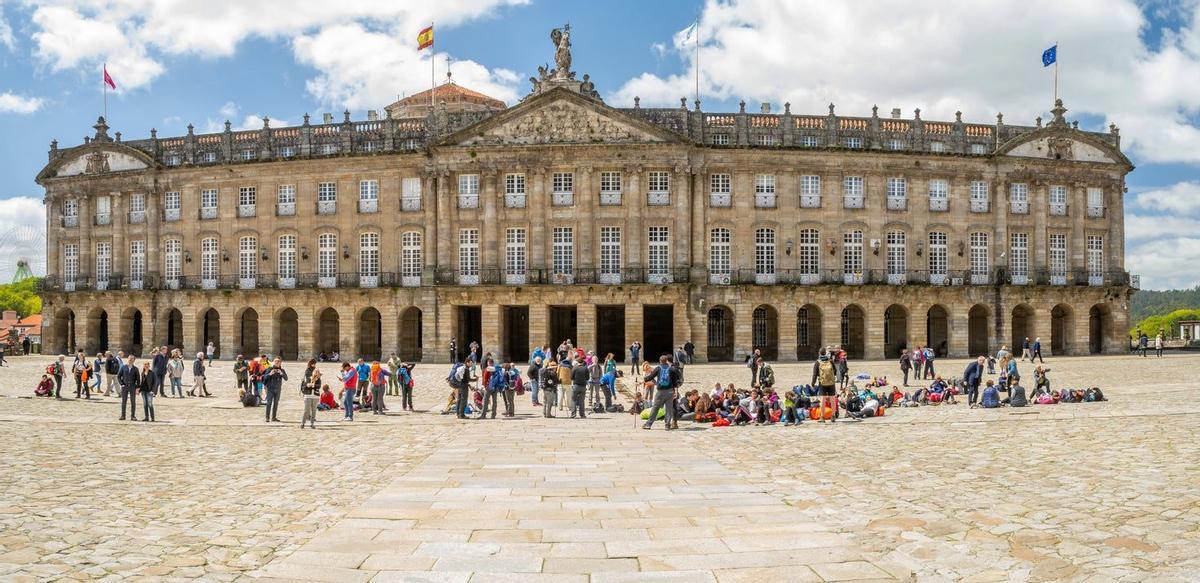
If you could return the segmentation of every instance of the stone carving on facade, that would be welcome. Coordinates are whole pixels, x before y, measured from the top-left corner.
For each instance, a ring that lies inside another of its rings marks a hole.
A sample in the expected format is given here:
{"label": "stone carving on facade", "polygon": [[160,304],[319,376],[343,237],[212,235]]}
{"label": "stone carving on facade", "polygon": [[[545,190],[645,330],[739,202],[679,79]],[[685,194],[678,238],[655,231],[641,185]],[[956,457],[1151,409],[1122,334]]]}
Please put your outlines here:
{"label": "stone carving on facade", "polygon": [[595,111],[564,101],[556,101],[509,122],[486,131],[468,142],[489,144],[574,143],[620,143],[658,141],[645,132],[607,117]]}
{"label": "stone carving on facade", "polygon": [[1073,141],[1066,138],[1062,138],[1052,137],[1047,140],[1048,157],[1052,159],[1073,160]]}
{"label": "stone carving on facade", "polygon": [[555,66],[544,65],[537,67],[538,75],[530,78],[532,89],[530,95],[535,95],[557,87],[564,87],[593,99],[600,100],[600,95],[595,89],[595,85],[590,79],[590,75],[584,74],[582,80],[576,79],[576,73],[570,69],[572,62],[570,36],[570,24],[551,30],[551,39],[555,47]]}
{"label": "stone carving on facade", "polygon": [[560,29],[553,29],[551,32],[551,39],[555,46],[556,78],[574,78],[574,73],[570,69],[572,59],[570,49],[570,25],[568,24]]}
{"label": "stone carving on facade", "polygon": [[101,174],[110,172],[110,168],[108,158],[108,154],[103,152],[96,152],[87,156],[87,161],[85,170],[85,174]]}

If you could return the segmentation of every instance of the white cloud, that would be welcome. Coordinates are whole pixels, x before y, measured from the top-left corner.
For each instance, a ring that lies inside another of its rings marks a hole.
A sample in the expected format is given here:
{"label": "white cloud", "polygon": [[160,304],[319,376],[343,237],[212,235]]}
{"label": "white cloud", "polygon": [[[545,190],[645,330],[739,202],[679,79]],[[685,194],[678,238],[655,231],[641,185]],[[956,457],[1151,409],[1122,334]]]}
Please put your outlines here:
{"label": "white cloud", "polygon": [[1200,215],[1200,181],[1188,181],[1174,184],[1167,187],[1150,190],[1136,195],[1133,205],[1134,209],[1142,209],[1150,211],[1173,213],[1185,215]]}
{"label": "white cloud", "polygon": [[15,273],[18,260],[28,260],[36,275],[44,275],[45,269],[44,245],[45,209],[41,199],[30,196],[20,196],[2,200],[0,207],[0,282],[10,282]]}
{"label": "white cloud", "polygon": [[2,10],[3,6],[3,2],[0,2],[0,45],[2,45],[11,51],[15,49],[16,43],[10,26],[4,16]]}
{"label": "white cloud", "polygon": [[[1037,11],[1021,0],[948,3],[937,0],[880,0],[872,2],[776,2],[768,0],[707,1],[701,17],[701,91],[710,98],[791,102],[793,112],[822,114],[831,100],[843,115],[867,115],[875,103],[885,112],[898,105],[908,115],[919,106],[926,119],[950,119],[960,109],[968,121],[990,122],[999,111],[1010,124],[1030,124],[1050,108],[1053,70],[1040,66],[1041,50],[1058,41],[1060,66],[1060,93],[1071,113],[1094,115],[1121,125],[1124,145],[1145,161],[1200,163],[1200,130],[1195,124],[1200,108],[1200,3],[1188,2],[1177,7],[1182,23],[1178,31],[1166,31],[1159,46],[1147,47],[1139,37],[1147,21],[1134,0],[1080,0],[1039,4]],[[675,75],[638,74],[609,96],[610,104],[629,105],[639,95],[643,105],[674,105],[693,94],[693,47],[677,32],[670,41],[683,62]]]}
{"label": "white cloud", "polygon": [[26,97],[14,94],[10,92],[0,93],[0,113],[6,113],[29,114],[38,111],[44,103],[44,99],[37,97]]}
{"label": "white cloud", "polygon": [[[444,0],[419,4],[381,0],[300,0],[280,1],[208,0],[204,2],[140,0],[29,0],[36,5],[32,16],[36,57],[53,70],[87,69],[107,60],[110,72],[124,89],[143,87],[165,71],[169,59],[183,54],[214,58],[233,56],[241,42],[251,38],[282,39],[291,43],[296,60],[317,70],[307,89],[324,104],[339,107],[381,107],[392,101],[397,93],[414,92],[428,87],[429,51],[418,53],[415,48],[415,34],[432,19],[441,28],[488,16],[500,6],[523,4],[528,0]],[[519,77],[511,72],[491,71],[472,61],[455,61],[455,79],[503,99],[515,96],[514,87]],[[438,53],[439,70],[444,72],[445,53]]]}
{"label": "white cloud", "polygon": [[1151,241],[1133,246],[1127,250],[1126,265],[1130,272],[1141,275],[1141,285],[1143,289],[1178,289],[1195,287],[1200,281],[1200,276],[1191,266],[1200,265],[1200,238],[1185,236],[1179,236],[1173,238]]}

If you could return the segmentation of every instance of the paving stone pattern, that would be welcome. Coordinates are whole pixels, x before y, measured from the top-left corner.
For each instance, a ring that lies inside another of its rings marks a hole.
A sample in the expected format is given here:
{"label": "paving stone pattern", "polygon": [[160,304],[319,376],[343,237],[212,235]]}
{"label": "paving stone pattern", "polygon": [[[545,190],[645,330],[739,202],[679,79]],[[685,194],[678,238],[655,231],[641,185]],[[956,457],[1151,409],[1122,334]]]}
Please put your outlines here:
{"label": "paving stone pattern", "polygon": [[[117,401],[111,397],[82,401],[26,398],[44,359],[24,358],[0,370],[0,462],[0,580],[131,580],[508,581],[1074,581],[1194,581],[1200,570],[1200,463],[1198,390],[1190,378],[1200,356],[1171,356],[1161,360],[1124,357],[1054,358],[1051,377],[1060,385],[1101,384],[1110,402],[971,411],[962,405],[896,410],[867,422],[830,425],[718,428],[682,424],[683,432],[641,431],[629,415],[593,415],[586,420],[542,419],[523,397],[516,419],[463,422],[431,412],[445,405],[444,365],[417,366],[417,414],[360,415],[354,423],[337,423],[338,413],[322,413],[318,430],[297,429],[301,402],[289,387],[279,416],[290,423],[264,424],[262,408],[244,409],[234,401],[229,363],[218,363],[210,377],[214,399],[158,399],[157,424],[117,422]],[[735,364],[688,367],[689,385],[747,381],[748,370]],[[807,381],[810,365],[776,366],[781,385]],[[854,370],[895,375],[893,362],[855,365]],[[963,361],[944,361],[941,369],[960,373]]]}

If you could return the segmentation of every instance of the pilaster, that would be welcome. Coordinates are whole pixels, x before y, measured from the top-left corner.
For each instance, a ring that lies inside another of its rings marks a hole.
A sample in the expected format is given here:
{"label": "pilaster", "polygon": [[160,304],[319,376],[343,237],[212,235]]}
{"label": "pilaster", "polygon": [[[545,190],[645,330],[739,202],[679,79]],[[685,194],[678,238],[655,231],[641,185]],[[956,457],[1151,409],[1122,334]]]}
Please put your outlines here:
{"label": "pilaster", "polygon": [[481,326],[482,346],[482,354],[490,352],[494,354],[498,354],[501,348],[500,335],[500,305],[493,303],[486,303],[481,306],[481,314],[482,322]]}
{"label": "pilaster", "polygon": [[[484,183],[482,187],[483,219],[480,254],[480,265],[482,270],[496,269],[502,267],[503,262],[500,258],[498,239],[497,203],[501,196],[498,185],[499,175],[497,171],[488,171],[482,177]],[[487,319],[485,315],[485,327]]]}
{"label": "pilaster", "polygon": [[576,333],[578,337],[575,342],[576,346],[582,347],[586,350],[594,350],[596,347],[596,304],[588,303],[576,305],[577,329]]}
{"label": "pilaster", "polygon": [[547,267],[546,256],[546,249],[551,244],[549,235],[546,228],[546,207],[551,204],[546,190],[547,173],[542,169],[538,169],[529,174],[533,184],[528,197],[527,205],[530,221],[528,232],[527,248],[529,255],[529,270],[542,270]]}
{"label": "pilaster", "polygon": [[645,266],[647,262],[642,250],[646,234],[641,217],[647,211],[646,197],[641,188],[643,180],[644,169],[640,166],[634,166],[627,169],[624,173],[628,181],[624,188],[622,206],[630,211],[626,215],[626,227],[623,234],[625,247],[622,260],[623,267],[634,268]]}

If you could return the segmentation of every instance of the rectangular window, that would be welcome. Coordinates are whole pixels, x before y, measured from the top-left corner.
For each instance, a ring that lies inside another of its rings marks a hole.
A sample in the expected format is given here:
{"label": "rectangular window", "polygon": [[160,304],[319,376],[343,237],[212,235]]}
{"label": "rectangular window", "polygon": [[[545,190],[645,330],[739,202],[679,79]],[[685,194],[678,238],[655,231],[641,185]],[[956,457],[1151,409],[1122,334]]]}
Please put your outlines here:
{"label": "rectangular window", "polygon": [[1012,183],[1010,186],[1010,193],[1009,193],[1011,212],[1015,214],[1027,214],[1029,211],[1028,184],[1024,183]]}
{"label": "rectangular window", "polygon": [[401,268],[402,285],[408,287],[419,286],[423,267],[422,235],[418,232],[411,231],[403,233],[401,240],[402,247]]}
{"label": "rectangular window", "polygon": [[380,254],[380,233],[368,232],[360,234],[359,255],[359,287],[378,287]]}
{"label": "rectangular window", "polygon": [[842,255],[843,253],[843,282],[847,284],[861,284],[863,280],[863,232],[857,230],[844,233]]}
{"label": "rectangular window", "polygon": [[505,208],[526,208],[526,180],[524,174],[516,173],[510,173],[505,176]]}
{"label": "rectangular window", "polygon": [[713,145],[728,145],[730,142],[729,135],[722,133],[715,133],[710,136],[710,143]]}
{"label": "rectangular window", "polygon": [[1087,216],[1094,218],[1103,217],[1105,213],[1104,196],[1104,192],[1102,188],[1089,187],[1086,192],[1087,202]]}
{"label": "rectangular window", "polygon": [[800,139],[799,143],[801,147],[810,148],[819,147],[820,143],[819,139],[815,136],[811,135],[803,135]]}
{"label": "rectangular window", "polygon": [[1086,256],[1088,275],[1088,284],[1094,286],[1103,285],[1104,281],[1104,240],[1102,236],[1096,236],[1090,235],[1086,237]]}
{"label": "rectangular window", "polygon": [[205,289],[215,289],[219,272],[219,244],[217,238],[206,238],[201,241],[201,252],[200,256],[201,270],[201,286]]}
{"label": "rectangular window", "polygon": [[361,213],[373,213],[378,212],[379,204],[379,182],[376,180],[361,180],[359,183],[359,192],[358,211]]}
{"label": "rectangular window", "polygon": [[969,235],[970,245],[970,260],[971,284],[985,284],[989,283],[990,258],[988,244],[988,233],[984,232],[974,232]]}
{"label": "rectangular window", "polygon": [[146,270],[146,242],[143,240],[130,240],[129,271],[129,285],[130,289],[142,289],[142,285]]}
{"label": "rectangular window", "polygon": [[318,236],[318,286],[327,288],[336,287],[338,270],[338,258],[337,235],[332,233],[323,233]]}
{"label": "rectangular window", "polygon": [[988,148],[985,144],[975,143],[970,144],[970,150],[971,154],[978,155],[984,155],[988,153]]}
{"label": "rectangular window", "polygon": [[1049,215],[1065,216],[1067,213],[1067,187],[1059,185],[1051,185],[1049,188],[1048,199]]}
{"label": "rectangular window", "polygon": [[947,211],[949,198],[949,184],[948,180],[942,179],[929,180],[929,207],[930,211]]}
{"label": "rectangular window", "polygon": [[178,239],[167,239],[164,245],[164,282],[167,288],[172,289],[178,289],[182,272],[182,242]]}
{"label": "rectangular window", "polygon": [[652,171],[648,173],[648,182],[647,205],[670,205],[670,173],[663,171]]}
{"label": "rectangular window", "polygon": [[556,172],[552,174],[552,204],[555,206],[573,206],[573,173],[569,172]]}
{"label": "rectangular window", "polygon": [[941,153],[945,152],[945,146],[944,142],[938,141],[934,141],[930,143],[930,151],[934,153]]}
{"label": "rectangular window", "polygon": [[480,275],[479,262],[479,229],[460,229],[459,234],[459,283],[466,285],[478,284]]}
{"label": "rectangular window", "polygon": [[730,207],[732,194],[731,191],[731,175],[726,173],[710,174],[710,207]]}
{"label": "rectangular window", "polygon": [[755,188],[755,208],[776,208],[776,199],[775,176],[768,174],[759,174],[755,176],[754,186]]}
{"label": "rectangular window", "polygon": [[600,201],[600,205],[621,205],[622,183],[622,176],[620,172],[601,172]]}
{"label": "rectangular window", "polygon": [[887,179],[887,208],[890,210],[903,210],[906,208],[907,196],[907,182],[905,178],[899,178],[895,177]]}
{"label": "rectangular window", "polygon": [[320,182],[317,188],[317,214],[334,214],[336,210],[337,189],[336,182]]}
{"label": "rectangular window", "polygon": [[972,181],[970,184],[969,199],[971,212],[978,213],[985,213],[989,211],[989,184],[985,181]]}
{"label": "rectangular window", "polygon": [[821,205],[821,177],[818,175],[802,175],[800,178],[800,206],[803,208],[819,208]]}
{"label": "rectangular window", "polygon": [[404,177],[401,182],[401,211],[419,211],[422,207],[422,182],[420,177]]}
{"label": "rectangular window", "polygon": [[252,217],[256,215],[256,186],[239,187],[238,208],[238,217]]}
{"label": "rectangular window", "polygon": [[1028,259],[1028,233],[1010,233],[1010,250],[1009,267],[1011,275],[1012,283],[1016,285],[1023,285],[1028,283],[1029,262]]}
{"label": "rectangular window", "polygon": [[479,199],[480,177],[476,174],[464,174],[458,176],[458,208],[463,209],[475,209],[479,208]]}
{"label": "rectangular window", "polygon": [[100,196],[96,198],[95,221],[95,225],[107,225],[111,224],[112,202],[110,196]]}
{"label": "rectangular window", "polygon": [[898,151],[904,149],[904,145],[903,141],[898,139],[893,138],[889,139],[885,142],[885,149],[893,151]]}
{"label": "rectangular window", "polygon": [[669,226],[651,226],[648,230],[648,274],[650,283],[670,283],[670,245]]}
{"label": "rectangular window", "polygon": [[820,239],[819,232],[815,229],[802,229],[799,234],[798,246],[799,256],[800,283],[805,284],[819,283],[820,256],[819,247]]}
{"label": "rectangular window", "polygon": [[277,258],[278,280],[278,284],[280,288],[287,289],[294,288],[297,269],[297,237],[294,235],[281,235],[278,240]]}
{"label": "rectangular window", "polygon": [[554,227],[552,233],[552,262],[553,272],[556,278],[552,283],[571,283],[573,275],[573,227]]}
{"label": "rectangular window", "polygon": [[78,205],[76,199],[68,199],[63,201],[62,206],[62,213],[64,217],[74,217],[78,216]]}
{"label": "rectangular window", "polygon": [[239,156],[242,161],[247,161],[254,160],[257,156],[257,152],[252,149],[244,149],[239,152]]}
{"label": "rectangular window", "polygon": [[277,189],[277,215],[282,216],[290,216],[295,215],[296,193],[295,185],[289,184],[279,185]]}
{"label": "rectangular window", "polygon": [[601,226],[600,231],[600,283],[621,283],[621,252],[621,228],[613,226]]}
{"label": "rectangular window", "polygon": [[1048,245],[1049,254],[1048,258],[1050,277],[1050,283],[1053,285],[1065,285],[1067,282],[1067,267],[1068,263],[1067,256],[1067,238],[1066,234],[1058,233],[1050,233]]}
{"label": "rectangular window", "polygon": [[709,268],[710,282],[718,284],[731,284],[731,230],[724,228],[717,228],[710,231]]}
{"label": "rectangular window", "polygon": [[95,259],[96,289],[99,290],[107,289],[108,281],[112,274],[112,247],[110,242],[97,242],[95,248]]}
{"label": "rectangular window", "polygon": [[239,287],[243,289],[251,289],[256,287],[256,282],[258,270],[258,256],[257,241],[256,237],[250,236],[246,236],[239,239],[239,267],[238,271],[239,283]]}
{"label": "rectangular window", "polygon": [[217,152],[210,150],[201,153],[200,159],[202,163],[214,163],[218,161]]}
{"label": "rectangular window", "polygon": [[929,283],[936,285],[945,284],[948,271],[948,238],[945,232],[929,232],[928,257]]}
{"label": "rectangular window", "polygon": [[776,143],[773,135],[767,134],[758,134],[756,137],[756,144],[760,146],[772,146]]}
{"label": "rectangular window", "polygon": [[774,229],[758,229],[755,233],[755,276],[757,284],[770,284],[775,282],[776,274],[776,237]]}
{"label": "rectangular window", "polygon": [[523,284],[526,278],[527,270],[527,231],[523,228],[510,228],[506,230],[505,244],[505,282],[509,284]]}
{"label": "rectangular window", "polygon": [[844,147],[851,149],[859,149],[863,148],[863,138],[855,136],[846,137],[844,141]]}
{"label": "rectangular window", "polygon": [[851,209],[859,209],[864,208],[865,198],[865,185],[863,176],[846,176],[843,180],[843,200],[844,208]]}
{"label": "rectangular window", "polygon": [[887,232],[886,239],[887,250],[886,261],[886,271],[889,284],[897,285],[906,283],[907,265],[906,233],[899,231]]}
{"label": "rectangular window", "polygon": [[133,193],[130,198],[130,206],[129,210],[131,213],[136,212],[143,212],[146,210],[145,195],[142,193]]}
{"label": "rectangular window", "polygon": [[181,219],[181,194],[177,191],[164,192],[163,205],[163,221],[177,221]]}

